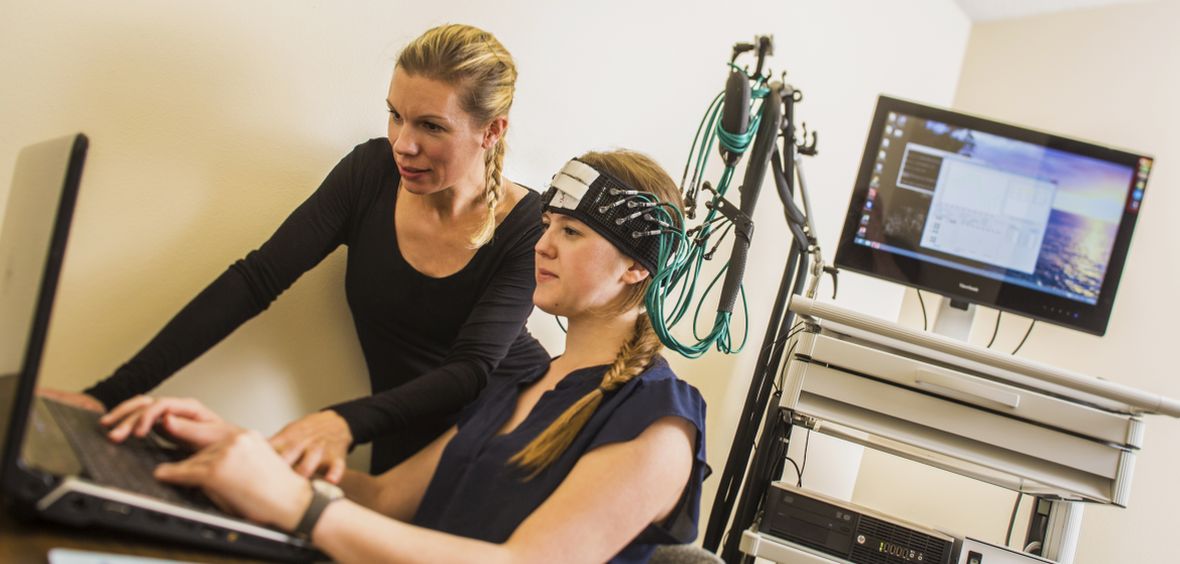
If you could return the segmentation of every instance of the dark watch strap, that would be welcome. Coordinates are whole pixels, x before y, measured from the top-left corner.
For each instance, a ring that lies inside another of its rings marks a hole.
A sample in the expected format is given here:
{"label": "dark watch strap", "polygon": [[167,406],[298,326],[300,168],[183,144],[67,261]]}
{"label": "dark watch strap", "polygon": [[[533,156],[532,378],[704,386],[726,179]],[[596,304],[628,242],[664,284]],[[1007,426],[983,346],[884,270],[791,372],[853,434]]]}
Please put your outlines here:
{"label": "dark watch strap", "polygon": [[324,511],[329,504],[340,498],[336,496],[332,496],[311,484],[313,497],[308,507],[293,532],[295,536],[306,539],[310,539],[312,531]]}

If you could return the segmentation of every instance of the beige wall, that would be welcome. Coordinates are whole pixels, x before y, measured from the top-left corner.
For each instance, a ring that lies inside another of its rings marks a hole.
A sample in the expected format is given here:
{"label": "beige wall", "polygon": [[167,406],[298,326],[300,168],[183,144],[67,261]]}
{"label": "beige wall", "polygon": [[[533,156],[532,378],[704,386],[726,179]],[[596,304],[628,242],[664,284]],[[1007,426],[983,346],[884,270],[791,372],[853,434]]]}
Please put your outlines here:
{"label": "beige wall", "polygon": [[[819,2],[769,0],[587,3],[452,1],[422,3],[205,0],[201,2],[118,0],[94,2],[0,0],[0,178],[9,178],[16,153],[26,143],[79,130],[91,135],[92,145],[50,338],[45,375],[60,386],[79,388],[107,374],[143,345],[183,304],[234,260],[257,246],[355,143],[384,133],[383,97],[397,48],[432,24],[462,20],[493,30],[518,59],[521,75],[509,138],[508,175],[539,188],[566,159],[587,149],[626,146],[649,152],[678,177],[698,122],[712,96],[722,88],[731,44],[767,32],[778,38],[772,69],[790,71],[789,80],[807,94],[798,115],[821,134],[820,155],[806,164],[822,242],[835,244],[877,93],[883,92],[947,105],[953,98],[970,24],[947,0],[854,0]],[[295,285],[265,313],[170,380],[160,393],[197,395],[236,421],[270,432],[302,413],[364,393],[368,385],[342,292],[343,252],[336,253]],[[682,375],[702,389],[709,403],[709,452],[715,471],[720,473],[783,266],[787,236],[773,190],[765,190],[747,280],[752,340],[740,356],[672,361]],[[893,318],[903,296],[898,287],[848,276],[840,282],[843,303]],[[529,325],[556,354],[562,338],[551,318],[536,314]],[[824,467],[815,451],[810,473],[817,485],[849,464]],[[855,463],[840,478],[850,485]],[[707,482],[707,508],[716,476]]]}
{"label": "beige wall", "polygon": [[[1180,18],[1180,2],[1143,3],[978,25],[973,27],[954,104],[959,109],[1153,154],[1156,159],[1106,337],[1099,338],[1039,323],[1019,355],[1173,397],[1180,396],[1174,361],[1180,306],[1174,296],[1179,272],[1180,245],[1173,212],[1180,204],[1175,185],[1180,179],[1180,137],[1176,133],[1180,118],[1180,66],[1180,45],[1174,37]],[[1175,479],[1180,466],[1180,452],[1176,448],[1180,421],[1148,416],[1147,440],[1137,463],[1130,508],[1086,507],[1076,563],[1159,562],[1176,560],[1166,548],[1174,531],[1175,508],[1180,505],[1180,492]],[[935,504],[906,498],[898,477],[916,470],[903,463],[866,453],[856,499],[888,507],[918,506],[926,521],[959,525],[959,529],[982,531],[992,540],[1002,539],[1014,494],[932,474],[924,479],[929,489],[910,494],[934,493]],[[997,342],[1009,348],[1019,341],[1027,322],[1006,316]],[[976,336],[987,340],[994,315],[990,311],[977,317]]]}

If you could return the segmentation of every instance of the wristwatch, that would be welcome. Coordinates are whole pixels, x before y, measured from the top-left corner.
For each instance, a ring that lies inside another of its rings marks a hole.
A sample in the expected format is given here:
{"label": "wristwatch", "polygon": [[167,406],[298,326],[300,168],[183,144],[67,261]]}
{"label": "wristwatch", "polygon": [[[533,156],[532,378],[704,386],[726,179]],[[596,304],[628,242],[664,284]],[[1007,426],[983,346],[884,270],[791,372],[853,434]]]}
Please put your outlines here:
{"label": "wristwatch", "polygon": [[310,483],[313,495],[310,503],[293,532],[296,537],[310,540],[313,529],[324,511],[329,504],[344,497],[344,493],[342,489],[334,484],[320,479],[312,479]]}

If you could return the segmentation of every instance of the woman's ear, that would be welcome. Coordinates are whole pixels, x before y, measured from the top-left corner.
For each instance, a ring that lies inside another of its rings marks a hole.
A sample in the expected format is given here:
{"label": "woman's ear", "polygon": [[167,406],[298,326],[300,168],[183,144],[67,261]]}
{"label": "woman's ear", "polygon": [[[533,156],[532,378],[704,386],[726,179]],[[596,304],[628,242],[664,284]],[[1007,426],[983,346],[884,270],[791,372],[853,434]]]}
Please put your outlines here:
{"label": "woman's ear", "polygon": [[646,279],[651,273],[642,265],[636,261],[632,260],[629,266],[622,276],[622,281],[626,284],[630,285],[639,283]]}
{"label": "woman's ear", "polygon": [[485,127],[483,132],[483,136],[481,144],[482,148],[486,150],[493,148],[506,132],[508,125],[508,118],[505,116],[499,116],[491,120]]}

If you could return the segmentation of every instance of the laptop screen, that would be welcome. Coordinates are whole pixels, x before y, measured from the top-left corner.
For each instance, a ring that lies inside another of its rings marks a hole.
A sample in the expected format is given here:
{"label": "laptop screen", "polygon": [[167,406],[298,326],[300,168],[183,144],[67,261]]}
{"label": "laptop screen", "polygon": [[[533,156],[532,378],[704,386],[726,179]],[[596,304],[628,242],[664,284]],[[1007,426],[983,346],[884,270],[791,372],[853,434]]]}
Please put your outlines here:
{"label": "laptop screen", "polygon": [[88,142],[84,135],[77,134],[25,147],[18,156],[11,188],[8,193],[0,235],[0,436],[5,437],[1,471],[14,464],[21,445],[48,327],[54,294],[64,255],[67,237]]}

